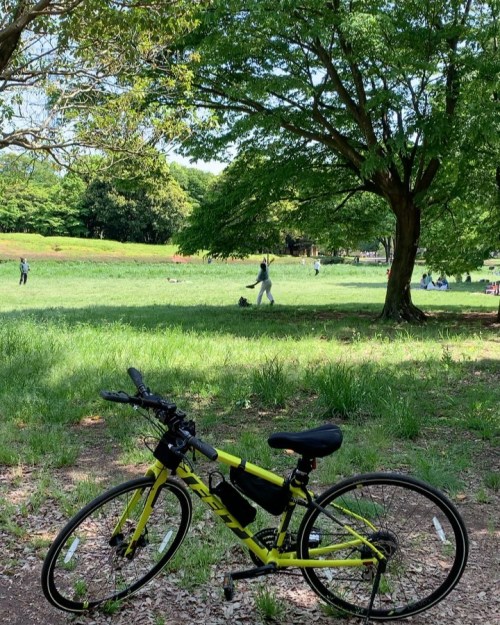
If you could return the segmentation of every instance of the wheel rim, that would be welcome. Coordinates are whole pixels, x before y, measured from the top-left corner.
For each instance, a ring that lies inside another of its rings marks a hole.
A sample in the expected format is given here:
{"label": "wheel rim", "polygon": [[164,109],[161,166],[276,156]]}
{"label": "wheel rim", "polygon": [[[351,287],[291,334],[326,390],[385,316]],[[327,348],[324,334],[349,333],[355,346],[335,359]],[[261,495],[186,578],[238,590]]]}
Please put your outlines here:
{"label": "wheel rim", "polygon": [[[464,568],[467,555],[465,529],[457,517],[454,508],[428,488],[415,481],[402,482],[398,479],[381,478],[354,482],[334,491],[321,503],[343,523],[348,524],[373,543],[388,559],[371,614],[372,618],[394,619],[418,613],[439,601],[455,586]],[[305,578],[315,590],[330,603],[352,614],[365,615],[370,598],[376,566],[346,568],[303,569]],[[314,512],[306,524],[300,546],[301,557],[309,558],[309,535],[320,535],[322,546],[330,543],[351,540],[351,536],[324,514]],[[330,558],[371,558],[369,547],[347,547]],[[367,519],[369,523],[356,519],[355,515]]]}
{"label": "wheel rim", "polygon": [[187,531],[191,512],[189,498],[179,486],[166,483],[161,487],[152,513],[138,543],[133,558],[127,558],[125,554],[152,483],[149,481],[142,485],[143,490],[140,501],[124,524],[121,534],[112,539],[112,531],[121,515],[139,486],[134,485],[120,493],[116,493],[89,511],[62,541],[59,547],[52,556],[48,584],[49,600],[65,610],[80,611],[114,600],[121,599],[131,594],[161,571],[166,562],[172,557]]}

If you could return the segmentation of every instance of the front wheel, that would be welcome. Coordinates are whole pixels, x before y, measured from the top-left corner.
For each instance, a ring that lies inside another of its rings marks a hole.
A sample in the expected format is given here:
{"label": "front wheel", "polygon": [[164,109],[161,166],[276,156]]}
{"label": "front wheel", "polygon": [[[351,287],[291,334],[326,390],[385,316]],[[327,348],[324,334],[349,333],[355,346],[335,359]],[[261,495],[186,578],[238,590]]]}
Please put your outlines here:
{"label": "front wheel", "polygon": [[[344,527],[349,526],[383,553],[386,558],[372,608],[367,614],[376,576],[377,565],[303,568],[302,573],[313,590],[328,603],[346,613],[375,620],[394,620],[411,616],[429,608],[444,598],[458,582],[467,563],[468,543],[466,528],[455,506],[436,489],[410,477],[393,474],[367,474],[348,479],[326,491],[314,501],[319,507],[312,506],[304,515],[297,538],[299,558],[325,560],[373,559],[372,549],[355,539]],[[328,547],[335,544],[342,547],[335,550]]]}
{"label": "front wheel", "polygon": [[[42,585],[45,596],[55,607],[72,612],[82,612],[109,601],[121,599],[132,594],[158,574],[175,553],[182,542],[190,525],[192,510],[191,500],[185,488],[170,478],[159,488],[150,516],[132,555],[125,555],[138,521],[155,480],[151,477],[142,477],[122,484],[106,492],[91,502],[72,518],[61,531],[48,551],[42,570]],[[114,531],[119,523],[120,531],[113,536]],[[131,506],[133,496],[135,504]]]}

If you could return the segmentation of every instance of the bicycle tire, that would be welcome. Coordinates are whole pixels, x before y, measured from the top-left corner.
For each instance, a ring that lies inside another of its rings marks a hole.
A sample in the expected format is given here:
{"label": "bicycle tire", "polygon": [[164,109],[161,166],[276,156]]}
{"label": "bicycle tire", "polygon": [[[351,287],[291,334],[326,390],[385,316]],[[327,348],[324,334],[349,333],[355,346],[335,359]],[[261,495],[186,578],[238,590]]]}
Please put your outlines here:
{"label": "bicycle tire", "polygon": [[[314,502],[335,516],[342,524],[337,524],[318,508],[311,506],[304,516],[297,537],[299,558],[315,558],[309,552],[316,546],[352,541],[352,536],[341,525],[346,524],[371,541],[387,555],[387,565],[369,616],[373,620],[392,620],[406,618],[428,609],[443,599],[457,584],[466,566],[468,553],[468,540],[466,528],[455,506],[441,493],[432,487],[413,478],[396,474],[372,473],[347,479],[321,494]],[[333,568],[302,568],[301,572],[309,585],[323,600],[340,611],[359,617],[367,617],[376,566]],[[373,557],[372,551],[366,547],[347,546],[324,557],[344,559]],[[363,519],[368,519],[372,525],[371,529]]]}
{"label": "bicycle tire", "polygon": [[[180,484],[170,478],[160,487],[144,532],[132,558],[123,556],[127,544],[127,537],[131,537],[149,492],[156,480],[152,477],[141,477],[124,483],[107,491],[88,504],[73,517],[60,532],[49,549],[42,568],[42,589],[48,601],[57,608],[70,612],[81,613],[108,602],[123,599],[134,593],[156,576],[173,556],[185,537],[191,521],[192,503],[187,490]],[[132,496],[136,491],[142,491],[140,499],[125,521],[123,532],[110,543],[111,534]]]}

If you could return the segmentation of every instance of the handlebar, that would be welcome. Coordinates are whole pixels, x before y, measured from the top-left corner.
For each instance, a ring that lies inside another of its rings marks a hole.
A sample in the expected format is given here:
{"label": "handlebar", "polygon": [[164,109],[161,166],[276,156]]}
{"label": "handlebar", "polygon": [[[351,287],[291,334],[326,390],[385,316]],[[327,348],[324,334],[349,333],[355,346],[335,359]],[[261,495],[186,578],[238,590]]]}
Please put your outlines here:
{"label": "handlebar", "polygon": [[99,393],[105,400],[120,403],[126,403],[138,406],[144,408],[149,408],[163,411],[172,416],[177,413],[177,407],[175,403],[172,403],[158,396],[151,394],[147,394],[144,396],[131,396],[123,391],[113,392],[103,390]]}
{"label": "handlebar", "polygon": [[104,391],[100,391],[100,395],[106,400],[115,402],[120,403],[130,403],[130,396],[123,391],[117,392],[111,392],[102,390]]}
{"label": "handlebar", "polygon": [[180,432],[182,436],[186,436],[186,444],[191,447],[197,450],[214,462],[217,459],[218,455],[217,451],[213,447],[185,431],[181,430]]}
{"label": "handlebar", "polygon": [[197,450],[214,462],[218,456],[217,452],[213,447],[194,436],[194,423],[192,429],[193,433],[183,428],[189,425],[184,421],[185,413],[177,408],[176,404],[150,392],[144,383],[141,373],[136,369],[132,367],[128,369],[128,373],[138,391],[137,395],[132,396],[123,391],[113,392],[103,390],[99,393],[104,400],[120,403],[126,403],[147,409],[154,409],[157,418],[173,432],[184,441],[186,446]]}
{"label": "handlebar", "polygon": [[142,378],[142,374],[136,369],[131,366],[127,371],[138,391],[141,396],[149,392],[144,383]]}

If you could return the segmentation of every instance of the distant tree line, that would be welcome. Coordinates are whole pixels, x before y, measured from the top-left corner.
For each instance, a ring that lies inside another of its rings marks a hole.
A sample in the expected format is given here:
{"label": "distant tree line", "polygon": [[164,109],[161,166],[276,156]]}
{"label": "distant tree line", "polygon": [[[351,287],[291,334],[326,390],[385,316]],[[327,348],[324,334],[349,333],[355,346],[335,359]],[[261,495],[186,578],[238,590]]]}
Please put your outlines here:
{"label": "distant tree line", "polygon": [[158,156],[140,161],[130,160],[112,164],[100,158],[82,160],[79,173],[59,171],[53,162],[40,160],[32,156],[4,153],[0,159],[0,231],[36,233],[46,236],[68,236],[110,239],[122,242],[165,243],[181,230],[191,212],[203,204],[214,175],[206,172],[172,163]]}

